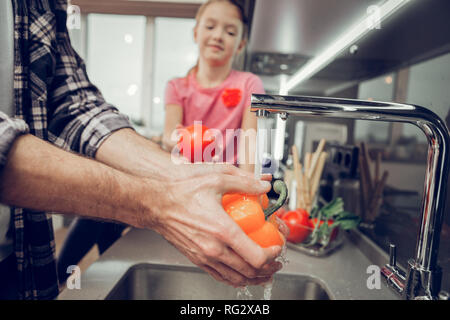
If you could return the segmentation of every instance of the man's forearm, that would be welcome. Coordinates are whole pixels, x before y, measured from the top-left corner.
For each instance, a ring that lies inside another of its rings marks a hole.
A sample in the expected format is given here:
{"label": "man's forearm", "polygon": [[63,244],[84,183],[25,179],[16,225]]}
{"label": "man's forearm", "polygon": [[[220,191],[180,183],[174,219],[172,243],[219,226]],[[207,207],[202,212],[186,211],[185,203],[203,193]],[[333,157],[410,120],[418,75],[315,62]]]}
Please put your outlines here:
{"label": "man's forearm", "polygon": [[253,165],[250,165],[243,170],[239,170],[231,164],[204,164],[200,165],[196,164],[181,164],[181,158],[176,158],[176,162],[172,162],[172,155],[162,150],[158,145],[147,139],[141,136],[131,129],[122,129],[115,132],[104,141],[98,149],[96,155],[96,160],[119,170],[133,175],[166,181],[177,181],[191,178],[195,176],[221,172],[221,173],[242,176],[253,176]]}
{"label": "man's forearm", "polygon": [[[23,207],[31,209],[78,214],[91,217],[118,221],[137,226],[142,208],[139,196],[142,195],[144,182],[140,178],[131,176],[102,164],[96,161],[78,156],[59,149],[31,135],[23,135],[17,139],[8,155],[8,160],[0,175],[0,202],[13,206]],[[151,197],[152,193],[146,196]]]}
{"label": "man's forearm", "polygon": [[158,145],[134,132],[132,129],[123,129],[115,132],[102,143],[96,154],[96,160],[122,171],[131,174],[144,177],[149,177],[157,179],[164,179],[168,180],[176,177],[176,172],[179,168],[172,162],[170,154],[160,149]]}

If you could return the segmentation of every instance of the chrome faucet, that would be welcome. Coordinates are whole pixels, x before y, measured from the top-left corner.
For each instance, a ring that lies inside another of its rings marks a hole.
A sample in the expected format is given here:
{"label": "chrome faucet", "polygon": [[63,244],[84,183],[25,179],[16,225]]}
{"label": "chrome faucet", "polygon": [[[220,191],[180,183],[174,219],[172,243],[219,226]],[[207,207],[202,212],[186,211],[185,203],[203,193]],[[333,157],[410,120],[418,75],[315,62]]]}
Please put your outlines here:
{"label": "chrome faucet", "polygon": [[411,123],[419,127],[425,134],[429,143],[423,199],[421,206],[422,215],[414,258],[408,261],[408,273],[403,272],[395,265],[396,255],[395,246],[390,248],[390,261],[382,269],[382,274],[393,288],[406,299],[437,299],[439,295],[442,277],[441,269],[437,263],[440,235],[445,206],[447,181],[449,172],[449,150],[450,142],[448,129],[444,123],[436,114],[425,108],[413,105],[395,103],[319,97],[267,95],[253,94],[251,101],[251,110],[261,117],[267,116],[271,113],[281,114],[284,119],[289,115],[300,115],[306,117],[348,118],[366,120]]}

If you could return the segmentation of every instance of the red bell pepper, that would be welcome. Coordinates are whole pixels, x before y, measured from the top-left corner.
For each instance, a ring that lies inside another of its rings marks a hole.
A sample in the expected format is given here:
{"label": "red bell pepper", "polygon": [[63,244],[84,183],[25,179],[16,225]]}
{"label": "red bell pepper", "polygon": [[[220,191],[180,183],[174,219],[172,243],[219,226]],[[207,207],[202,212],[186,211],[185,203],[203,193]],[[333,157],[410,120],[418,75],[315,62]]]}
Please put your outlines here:
{"label": "red bell pepper", "polygon": [[[267,208],[263,211],[261,203],[257,196],[236,194],[227,194],[223,197],[222,202],[224,205],[224,209],[249,237],[263,248],[276,245],[284,246],[284,239],[277,227],[277,223],[273,220],[267,221],[276,210],[283,205],[287,197],[287,188],[283,181],[279,180],[274,182],[274,191],[281,196],[273,206]],[[267,203],[268,205],[268,200],[267,196],[263,199],[267,198]]]}

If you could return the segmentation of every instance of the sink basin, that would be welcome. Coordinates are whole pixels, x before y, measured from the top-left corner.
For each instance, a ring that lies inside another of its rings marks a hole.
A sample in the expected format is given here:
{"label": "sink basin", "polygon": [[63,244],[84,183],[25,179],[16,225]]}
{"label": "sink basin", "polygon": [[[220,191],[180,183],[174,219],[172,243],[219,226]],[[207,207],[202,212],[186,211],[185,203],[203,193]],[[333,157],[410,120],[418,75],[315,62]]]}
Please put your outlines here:
{"label": "sink basin", "polygon": [[[137,264],[130,268],[111,291],[105,299],[114,300],[230,300],[238,299],[239,290],[219,282],[200,269],[195,267],[158,265],[150,264]],[[322,284],[316,279],[305,275],[275,274],[271,296],[271,300],[329,300],[330,296]],[[249,290],[252,295],[251,299],[259,300],[264,298],[264,288],[260,286],[250,286]]]}

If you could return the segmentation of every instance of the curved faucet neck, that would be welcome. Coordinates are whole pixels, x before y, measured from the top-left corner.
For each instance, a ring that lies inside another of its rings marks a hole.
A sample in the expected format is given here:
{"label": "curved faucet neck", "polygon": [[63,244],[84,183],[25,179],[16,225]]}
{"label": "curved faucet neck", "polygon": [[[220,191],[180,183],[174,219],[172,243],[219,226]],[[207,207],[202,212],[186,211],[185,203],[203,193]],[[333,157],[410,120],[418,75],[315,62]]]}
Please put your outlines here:
{"label": "curved faucet neck", "polygon": [[440,269],[437,265],[437,259],[439,246],[441,226],[445,207],[446,193],[446,187],[449,171],[449,150],[450,142],[448,129],[443,121],[433,112],[425,108],[413,105],[384,102],[318,97],[269,95],[253,94],[251,102],[251,111],[257,112],[262,116],[267,116],[267,112],[272,113],[285,113],[291,115],[299,115],[307,117],[350,118],[354,119],[411,123],[419,127],[427,137],[429,146],[428,151],[424,190],[421,209],[422,213],[414,260],[410,264],[410,268],[422,274],[423,290],[427,295],[434,296],[438,294],[435,283],[428,274],[439,273]]}

